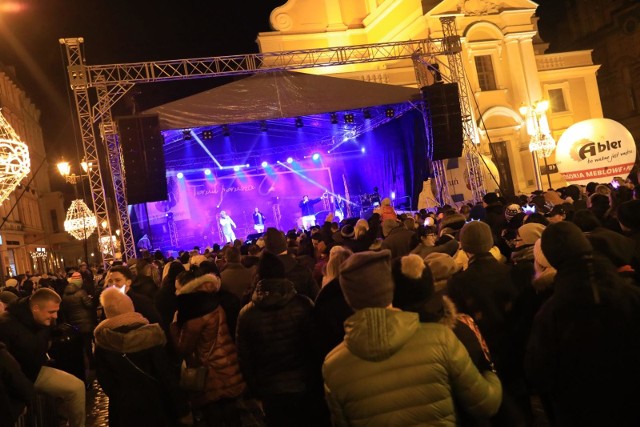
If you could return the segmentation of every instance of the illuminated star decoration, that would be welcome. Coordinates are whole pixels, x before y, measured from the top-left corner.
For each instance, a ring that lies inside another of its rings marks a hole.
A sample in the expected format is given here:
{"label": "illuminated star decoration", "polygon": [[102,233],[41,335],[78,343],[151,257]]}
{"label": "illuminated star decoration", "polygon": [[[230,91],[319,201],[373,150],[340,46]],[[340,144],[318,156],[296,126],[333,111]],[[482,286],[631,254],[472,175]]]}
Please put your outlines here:
{"label": "illuminated star decoration", "polygon": [[30,172],[30,160],[28,146],[22,141],[2,114],[0,112],[0,203],[7,199],[11,193]]}

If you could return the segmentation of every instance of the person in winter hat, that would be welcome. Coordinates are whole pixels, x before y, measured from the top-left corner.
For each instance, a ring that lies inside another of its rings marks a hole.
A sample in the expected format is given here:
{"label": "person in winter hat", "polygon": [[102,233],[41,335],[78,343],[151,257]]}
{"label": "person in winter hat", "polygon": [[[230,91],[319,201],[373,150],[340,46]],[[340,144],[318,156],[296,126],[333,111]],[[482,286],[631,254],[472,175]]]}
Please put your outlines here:
{"label": "person in winter hat", "polygon": [[171,427],[180,421],[187,422],[191,419],[190,410],[186,398],[177,385],[177,378],[173,376],[164,348],[166,338],[159,324],[152,324],[139,313],[135,312],[132,300],[118,289],[112,286],[101,293],[100,300],[107,318],[97,326],[94,333],[96,345],[96,374],[101,387],[109,398],[109,421],[111,425],[126,426],[150,425]]}
{"label": "person in winter hat", "polygon": [[417,313],[398,311],[391,307],[394,290],[390,251],[384,250],[377,252],[359,252],[350,257],[341,265],[340,284],[346,300],[356,313],[345,321],[345,339],[326,357],[323,369],[326,397],[335,425],[366,425],[394,426],[417,425],[456,425],[457,413],[453,400],[457,398],[465,409],[478,415],[491,415],[497,410],[501,397],[501,388],[496,376],[491,372],[479,373],[472,363],[467,352],[449,328],[435,323],[421,324]]}
{"label": "person in winter hat", "polygon": [[593,247],[578,227],[572,223],[564,221],[547,226],[541,237],[541,249],[550,265],[558,270],[554,280],[554,292],[536,314],[525,361],[526,372],[534,387],[551,402],[556,426],[596,426],[605,425],[628,426],[640,425],[640,415],[636,407],[640,397],[637,381],[640,376],[640,365],[636,362],[640,357],[640,291],[636,288],[622,283],[610,261],[594,253]]}

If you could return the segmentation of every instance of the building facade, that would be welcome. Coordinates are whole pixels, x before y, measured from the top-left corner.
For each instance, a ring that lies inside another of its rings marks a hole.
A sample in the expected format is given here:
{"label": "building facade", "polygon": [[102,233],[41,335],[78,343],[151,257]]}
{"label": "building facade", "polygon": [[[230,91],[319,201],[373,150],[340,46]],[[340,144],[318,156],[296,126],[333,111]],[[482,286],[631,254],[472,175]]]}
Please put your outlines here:
{"label": "building facade", "polygon": [[[389,42],[443,37],[440,17],[455,17],[458,33],[461,37],[463,62],[467,78],[474,121],[477,125],[481,153],[492,159],[498,168],[505,193],[530,193],[536,186],[533,157],[529,150],[530,137],[520,109],[524,106],[531,106],[542,100],[549,100],[550,108],[544,116],[556,141],[571,124],[587,119],[603,117],[596,77],[599,66],[594,64],[590,50],[545,54],[547,45],[539,39],[537,29],[536,4],[527,0],[492,1],[488,0],[289,0],[286,4],[273,10],[270,19],[273,31],[258,34],[260,52],[268,52]],[[338,77],[417,87],[416,76],[412,62],[408,60],[371,63],[311,69],[304,72],[327,74]],[[553,153],[540,168],[550,176],[543,178],[544,188],[548,187],[548,178],[554,188],[566,184],[555,168]]]}
{"label": "building facade", "polygon": [[49,177],[50,166],[46,158],[42,129],[39,123],[40,112],[17,81],[14,68],[0,64],[0,102],[1,112],[22,140],[28,145],[31,162],[31,171],[14,192],[0,204],[0,240],[0,264],[3,277],[9,277],[17,274],[52,273],[61,263],[52,250],[52,245],[61,240],[68,240],[63,228],[64,214],[61,193],[51,193]]}

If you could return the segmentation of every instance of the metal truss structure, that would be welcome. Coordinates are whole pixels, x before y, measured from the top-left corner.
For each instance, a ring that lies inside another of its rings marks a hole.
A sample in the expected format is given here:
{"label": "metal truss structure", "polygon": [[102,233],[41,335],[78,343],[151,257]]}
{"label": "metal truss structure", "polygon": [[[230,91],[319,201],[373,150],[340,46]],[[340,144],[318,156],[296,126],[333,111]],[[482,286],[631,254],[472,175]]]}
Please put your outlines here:
{"label": "metal truss structure", "polygon": [[[124,170],[116,126],[111,113],[112,108],[135,84],[271,72],[378,62],[410,60],[417,55],[432,58],[444,55],[448,56],[453,81],[464,83],[466,97],[466,85],[460,52],[452,52],[451,47],[460,44],[460,39],[456,32],[454,18],[441,18],[445,36],[441,39],[429,39],[338,47],[203,58],[102,65],[86,65],[83,53],[83,38],[71,38],[59,39],[66,50],[69,83],[73,92],[77,113],[85,160],[97,166],[88,172],[94,209],[98,224],[106,223],[107,227],[98,227],[99,238],[113,235],[105,193],[105,178],[109,176],[99,165],[96,132],[98,130],[107,151],[120,228],[124,244],[124,255],[128,258],[135,258],[135,244],[127,207]],[[481,187],[477,184],[473,193],[476,199]],[[104,259],[105,265],[113,260],[108,256]],[[465,135],[471,135],[465,124]],[[470,108],[467,98],[465,105]]]}

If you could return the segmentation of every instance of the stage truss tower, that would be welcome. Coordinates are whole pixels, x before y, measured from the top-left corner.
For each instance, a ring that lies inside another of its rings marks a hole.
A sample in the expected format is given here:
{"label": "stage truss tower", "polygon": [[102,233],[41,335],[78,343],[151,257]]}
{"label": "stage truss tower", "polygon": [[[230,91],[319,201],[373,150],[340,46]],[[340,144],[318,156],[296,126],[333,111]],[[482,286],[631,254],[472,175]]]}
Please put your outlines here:
{"label": "stage truss tower", "polygon": [[[135,84],[145,83],[293,70],[355,64],[415,59],[416,55],[432,63],[438,61],[437,56],[448,56],[451,72],[450,81],[460,83],[461,103],[466,105],[466,111],[470,111],[465,78],[460,51],[452,53],[451,46],[456,43],[460,47],[460,39],[456,32],[455,18],[441,18],[445,37],[441,39],[429,39],[350,46],[216,57],[102,65],[86,65],[83,53],[83,37],[59,39],[66,51],[69,83],[73,92],[84,153],[86,161],[99,166],[89,172],[89,178],[94,209],[99,224],[106,220],[107,227],[98,227],[99,238],[112,235],[113,224],[109,221],[109,213],[105,193],[105,182],[110,179],[117,207],[118,223],[124,243],[123,254],[127,259],[136,257],[134,239],[127,207],[124,170],[116,126],[110,110]],[[107,151],[110,176],[100,165],[98,154],[97,130]],[[481,199],[482,188],[481,179],[474,184],[473,196],[477,200]],[[465,135],[475,135],[475,129],[466,128],[475,124],[470,118],[469,124],[465,124]],[[112,261],[113,255],[104,258],[105,265]],[[463,92],[467,98],[462,100]],[[481,176],[475,171],[474,176]]]}

